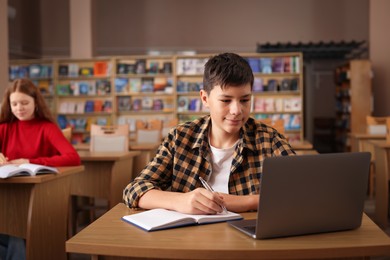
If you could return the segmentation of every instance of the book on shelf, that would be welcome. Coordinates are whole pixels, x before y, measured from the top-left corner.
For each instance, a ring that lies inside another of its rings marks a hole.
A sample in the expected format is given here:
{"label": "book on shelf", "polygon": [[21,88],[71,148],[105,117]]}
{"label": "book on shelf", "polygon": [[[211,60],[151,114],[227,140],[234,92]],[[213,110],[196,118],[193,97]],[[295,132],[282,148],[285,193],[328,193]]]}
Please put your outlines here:
{"label": "book on shelf", "polygon": [[154,99],[153,102],[153,110],[158,111],[162,111],[164,108],[164,103],[162,99]]}
{"label": "book on shelf", "polygon": [[284,71],[284,61],[283,57],[276,57],[272,59],[272,72],[275,73],[283,73]]}
{"label": "book on shelf", "polygon": [[156,77],[154,80],[154,92],[160,93],[164,93],[165,91],[166,86],[168,85],[168,81],[167,78],[163,77]]}
{"label": "book on shelf", "polygon": [[29,66],[29,77],[32,78],[37,78],[41,77],[41,66],[38,64],[33,64]]}
{"label": "book on shelf", "polygon": [[130,92],[135,93],[137,93],[141,91],[142,82],[140,78],[131,78],[129,81],[129,86]]}
{"label": "book on shelf", "polygon": [[172,72],[172,63],[170,62],[164,62],[163,65],[163,67],[160,72],[166,74],[171,74]]}
{"label": "book on shelf", "polygon": [[251,68],[253,73],[260,73],[261,71],[260,63],[260,59],[258,58],[247,58],[247,60]]}
{"label": "book on shelf", "polygon": [[129,89],[129,79],[125,78],[115,78],[115,83],[114,81],[115,86],[115,89],[116,93],[127,93]]}
{"label": "book on shelf", "polygon": [[[133,111],[138,111],[142,110],[142,99],[138,98],[136,98],[132,101],[132,105],[131,107]],[[130,111],[130,108],[129,109]]]}
{"label": "book on shelf", "polygon": [[272,58],[260,58],[261,73],[269,74],[272,73]]}
{"label": "book on shelf", "polygon": [[183,112],[188,111],[189,103],[189,98],[184,96],[180,96],[177,101],[177,108],[178,112]]}
{"label": "book on shelf", "polygon": [[54,173],[58,173],[58,169],[52,167],[36,164],[29,163],[25,163],[25,164],[16,165],[12,164],[8,164],[1,166],[0,167],[0,178],[7,178],[17,176],[33,176],[41,174]]}
{"label": "book on shelf", "polygon": [[72,63],[68,64],[68,76],[71,77],[78,77],[79,75],[79,65],[76,63]]}
{"label": "book on shelf", "polygon": [[153,98],[151,97],[143,97],[142,100],[142,109],[145,110],[152,110],[153,108]]}
{"label": "book on shelf", "polygon": [[73,81],[71,82],[70,83],[70,90],[72,95],[76,96],[80,95],[80,93],[79,82]]}
{"label": "book on shelf", "polygon": [[103,106],[103,111],[106,112],[111,113],[112,111],[112,101],[108,100],[105,100]]}
{"label": "book on shelf", "polygon": [[156,74],[159,73],[159,63],[156,61],[150,61],[149,64],[148,73],[152,74]]}
{"label": "book on shelf", "polygon": [[266,90],[270,92],[274,92],[278,91],[279,87],[278,81],[275,79],[270,79],[269,81],[268,79],[267,86]]}
{"label": "book on shelf", "polygon": [[97,99],[99,100],[94,100],[94,112],[102,112],[103,110],[103,100]]}
{"label": "book on shelf", "polygon": [[81,67],[79,70],[79,75],[82,76],[92,76],[94,75],[94,71],[93,68],[89,67]]}
{"label": "book on shelf", "polygon": [[141,92],[153,92],[154,90],[154,80],[151,78],[143,78],[141,82]]}
{"label": "book on shelf", "polygon": [[191,225],[204,224],[208,224],[228,221],[241,219],[243,218],[240,214],[231,212],[223,213],[212,215],[196,215],[186,214],[174,211],[163,209],[154,209],[130,215],[123,216],[122,219],[123,220],[140,228],[146,231],[153,231],[166,229],[186,226]]}
{"label": "book on shelf", "polygon": [[301,111],[302,107],[302,103],[301,99],[297,97],[298,98],[285,98],[284,101],[284,111],[287,112],[297,112]]}
{"label": "book on shelf", "polygon": [[145,74],[146,72],[146,60],[144,59],[138,59],[135,64],[135,73],[138,74]]}
{"label": "book on shelf", "polygon": [[88,95],[90,87],[89,86],[89,85],[94,83],[86,81],[84,82],[78,82],[79,88],[79,94],[82,95]]}
{"label": "book on shelf", "polygon": [[70,95],[71,93],[70,85],[68,84],[58,84],[56,87],[56,89],[57,95],[62,96]]}
{"label": "book on shelf", "polygon": [[59,126],[61,129],[65,129],[68,125],[68,121],[65,115],[58,115],[57,118],[57,122]]}
{"label": "book on shelf", "polygon": [[103,95],[110,94],[111,92],[111,84],[109,80],[104,79],[102,80],[97,80],[96,83],[96,91],[98,95]]}
{"label": "book on shelf", "polygon": [[95,111],[94,108],[95,110],[95,105],[93,100],[88,100],[86,101],[85,102],[85,107],[84,111],[87,113],[91,113]]}
{"label": "book on shelf", "polygon": [[131,97],[125,96],[122,96],[118,97],[118,110],[121,111],[130,111],[131,109]]}
{"label": "book on shelf", "polygon": [[93,74],[95,76],[108,76],[109,74],[109,70],[108,72],[109,67],[107,62],[105,61],[96,61],[95,63],[94,61]]}
{"label": "book on shelf", "polygon": [[263,86],[263,80],[260,78],[254,78],[253,88],[253,92],[262,92],[264,91]]}
{"label": "book on shelf", "polygon": [[58,72],[59,76],[66,77],[68,76],[68,65],[59,65],[58,70]]}
{"label": "book on shelf", "polygon": [[49,80],[39,80],[37,84],[38,89],[39,89],[42,94],[51,94],[52,90],[51,91],[52,86]]}

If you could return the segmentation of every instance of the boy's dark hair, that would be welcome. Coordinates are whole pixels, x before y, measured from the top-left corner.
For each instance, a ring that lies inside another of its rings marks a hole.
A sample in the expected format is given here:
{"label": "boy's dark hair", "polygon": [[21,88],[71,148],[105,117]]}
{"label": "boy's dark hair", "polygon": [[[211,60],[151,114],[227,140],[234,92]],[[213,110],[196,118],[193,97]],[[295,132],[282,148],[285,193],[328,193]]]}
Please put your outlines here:
{"label": "boy's dark hair", "polygon": [[252,70],[246,59],[234,53],[222,53],[211,58],[206,62],[204,71],[203,82],[203,89],[209,94],[212,89],[218,84],[223,89],[228,85],[235,86],[239,86],[244,85],[249,83],[252,89],[254,78]]}

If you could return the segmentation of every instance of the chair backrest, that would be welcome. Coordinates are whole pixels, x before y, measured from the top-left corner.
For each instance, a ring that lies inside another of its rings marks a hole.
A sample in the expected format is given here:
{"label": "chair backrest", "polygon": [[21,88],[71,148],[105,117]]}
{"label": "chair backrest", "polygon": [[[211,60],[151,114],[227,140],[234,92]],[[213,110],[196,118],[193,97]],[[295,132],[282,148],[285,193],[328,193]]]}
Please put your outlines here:
{"label": "chair backrest", "polygon": [[265,119],[261,119],[261,122],[276,129],[280,134],[285,134],[284,119],[282,119],[272,120],[271,118],[267,118]]}
{"label": "chair backrest", "polygon": [[110,126],[105,126],[93,124],[91,126],[91,134],[90,151],[101,152],[111,152],[128,151],[129,147],[129,127],[127,124]]}
{"label": "chair backrest", "polygon": [[148,121],[138,120],[136,122],[136,142],[139,143],[157,143],[161,142],[162,136],[162,126],[163,124],[161,120],[149,120]]}
{"label": "chair backrest", "polygon": [[168,137],[168,134],[171,128],[177,125],[178,123],[178,118],[173,118],[173,119],[166,121],[163,122],[162,133],[162,138],[166,137],[167,135]]}
{"label": "chair backrest", "polygon": [[72,130],[72,128],[71,127],[67,127],[67,128],[62,129],[62,132],[66,139],[70,142],[71,142]]}
{"label": "chair backrest", "polygon": [[368,116],[366,117],[367,129],[367,133],[370,134],[381,134],[385,135],[386,133],[386,121],[387,117],[378,117]]}

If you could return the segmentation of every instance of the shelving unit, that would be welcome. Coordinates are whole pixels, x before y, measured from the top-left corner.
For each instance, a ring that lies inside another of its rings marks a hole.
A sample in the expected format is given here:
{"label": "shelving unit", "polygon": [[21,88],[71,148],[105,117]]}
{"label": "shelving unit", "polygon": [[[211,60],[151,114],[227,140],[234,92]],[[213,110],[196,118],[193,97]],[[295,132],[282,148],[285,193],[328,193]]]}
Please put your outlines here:
{"label": "shelving unit", "polygon": [[141,120],[160,119],[164,121],[168,121],[174,117],[174,112],[176,108],[174,88],[175,83],[173,73],[174,69],[173,56],[126,56],[124,57],[116,57],[115,62],[116,66],[114,83],[115,85],[115,96],[117,107],[115,112],[116,120],[119,124],[128,123],[131,135],[130,138],[135,135],[135,126],[136,120]]}
{"label": "shelving unit", "polygon": [[86,59],[78,60],[74,59],[54,61],[55,75],[54,73],[55,85],[56,109],[58,123],[62,129],[69,125],[72,127],[72,143],[88,142],[91,124],[109,125],[114,123],[114,115],[115,101],[112,95],[112,85],[113,69],[114,63],[112,58],[96,58],[94,59]]}
{"label": "shelving unit", "polygon": [[[285,131],[290,141],[299,141],[303,140],[303,81],[302,55],[299,53],[257,54],[240,54],[247,59],[253,71],[255,78],[253,90],[252,111],[252,116],[257,119],[271,118],[273,120],[284,119],[285,125]],[[204,65],[211,55],[195,55],[191,56],[176,56],[176,78],[177,110],[176,115],[180,121],[191,120],[199,116],[208,113],[202,107],[201,101],[199,97],[199,90],[203,88],[202,78]]]}
{"label": "shelving unit", "polygon": [[31,79],[34,83],[40,90],[44,97],[52,113],[55,114],[56,107],[55,106],[54,93],[53,60],[18,60],[12,62],[9,67],[9,80],[12,81],[19,78],[27,78]]}
{"label": "shelving unit", "polygon": [[336,68],[335,72],[336,94],[336,135],[337,151],[343,152],[350,151],[350,142],[349,133],[366,133],[366,117],[372,114],[372,70],[370,60],[353,60],[348,63],[340,67]]}
{"label": "shelving unit", "polygon": [[[24,61],[11,61],[10,72],[18,66],[37,65],[46,65],[51,67],[51,73],[49,77],[42,77],[42,81],[46,80],[50,82],[47,96],[51,98],[51,106],[61,128],[69,125],[73,127],[73,143],[88,142],[91,123],[103,124],[129,124],[131,133],[135,133],[135,120],[140,119],[144,120],[159,119],[167,122],[176,117],[180,122],[194,119],[209,112],[202,107],[199,90],[203,88],[203,73],[204,65],[213,54],[202,54],[200,55],[161,56],[127,56],[99,57],[91,59],[65,59]],[[255,79],[252,107],[252,116],[258,119],[269,118],[275,120],[281,118],[285,120],[285,132],[291,141],[303,140],[303,90],[302,57],[301,53],[290,53],[268,54],[250,53],[241,55],[248,59],[254,73]],[[26,70],[22,68],[22,72],[12,73],[33,79],[30,74],[22,73]],[[37,82],[38,87],[44,84]]]}

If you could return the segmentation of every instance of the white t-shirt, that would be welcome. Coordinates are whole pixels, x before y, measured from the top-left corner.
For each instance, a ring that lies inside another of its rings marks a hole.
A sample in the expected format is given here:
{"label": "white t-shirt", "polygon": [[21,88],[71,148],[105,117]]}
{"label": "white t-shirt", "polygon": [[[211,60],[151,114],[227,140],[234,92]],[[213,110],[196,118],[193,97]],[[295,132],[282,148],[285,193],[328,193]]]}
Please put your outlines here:
{"label": "white t-shirt", "polygon": [[237,145],[238,141],[231,147],[224,149],[215,148],[210,144],[211,151],[212,155],[211,154],[212,162],[212,173],[208,181],[210,185],[215,191],[223,193],[229,193],[228,185],[230,173],[230,170],[236,145]]}

